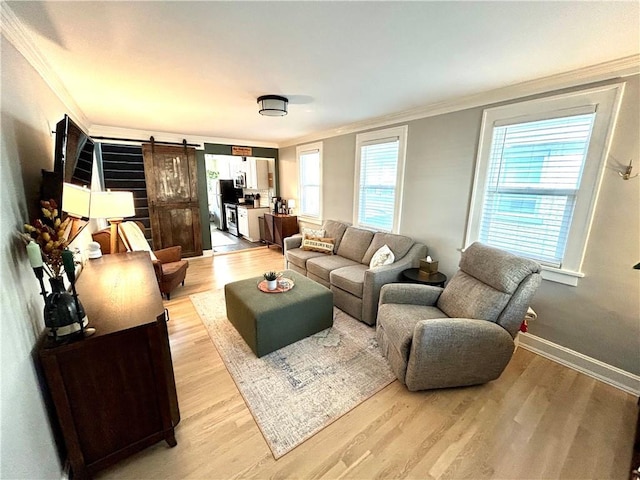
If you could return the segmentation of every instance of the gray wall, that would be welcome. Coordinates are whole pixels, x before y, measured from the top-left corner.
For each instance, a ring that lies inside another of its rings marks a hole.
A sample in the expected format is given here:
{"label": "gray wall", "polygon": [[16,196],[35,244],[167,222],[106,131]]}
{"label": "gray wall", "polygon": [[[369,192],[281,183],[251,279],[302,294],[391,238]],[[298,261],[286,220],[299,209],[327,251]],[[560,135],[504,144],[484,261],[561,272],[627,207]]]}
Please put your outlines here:
{"label": "gray wall", "polygon": [[50,132],[66,112],[65,107],[24,59],[2,36],[2,70],[0,154],[0,196],[2,201],[0,270],[1,298],[0,310],[1,366],[1,387],[0,394],[1,414],[0,478],[57,479],[61,478],[61,468],[32,357],[32,351],[38,335],[43,329],[43,302],[39,294],[38,283],[28,262],[23,244],[17,235],[23,224],[33,218],[40,181],[40,169],[53,169],[53,156],[54,140]]}
{"label": "gray wall", "polygon": [[[640,260],[640,178],[624,181],[618,175],[617,162],[626,164],[633,158],[639,172],[640,91],[639,76],[627,78],[626,89],[600,194],[583,267],[584,277],[576,288],[544,281],[532,304],[539,316],[530,326],[530,333],[634,374],[640,375],[640,273],[631,267]],[[450,277],[456,271],[465,235],[483,107],[416,120],[409,123],[401,232],[425,243],[429,248],[429,254],[440,261],[440,270]],[[324,218],[352,222],[355,154],[355,134],[323,139],[323,198]],[[288,195],[297,197],[297,177],[290,172],[295,172],[295,146],[280,150],[282,185],[286,185]]]}

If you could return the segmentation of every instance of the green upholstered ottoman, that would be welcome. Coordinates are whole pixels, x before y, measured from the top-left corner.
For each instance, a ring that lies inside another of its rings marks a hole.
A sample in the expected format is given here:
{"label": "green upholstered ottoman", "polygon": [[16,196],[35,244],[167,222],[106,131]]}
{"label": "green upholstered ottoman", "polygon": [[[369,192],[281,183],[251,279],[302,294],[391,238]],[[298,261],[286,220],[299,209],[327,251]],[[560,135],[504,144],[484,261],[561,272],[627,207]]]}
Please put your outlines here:
{"label": "green upholstered ottoman", "polygon": [[256,286],[264,278],[258,277],[225,284],[225,297],[227,317],[256,355],[260,357],[333,326],[333,294],[329,289],[291,270],[285,270],[282,276],[292,279],[295,285],[291,290],[280,293],[268,293],[260,291]]}

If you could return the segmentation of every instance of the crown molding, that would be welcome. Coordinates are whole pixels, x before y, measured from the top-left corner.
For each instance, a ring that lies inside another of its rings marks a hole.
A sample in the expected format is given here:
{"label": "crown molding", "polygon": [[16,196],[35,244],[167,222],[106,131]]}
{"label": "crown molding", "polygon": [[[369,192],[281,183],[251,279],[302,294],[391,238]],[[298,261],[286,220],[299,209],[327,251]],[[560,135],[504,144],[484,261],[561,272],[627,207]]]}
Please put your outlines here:
{"label": "crown molding", "polygon": [[[214,137],[192,137],[191,143],[217,143],[261,146],[269,148],[283,148],[366,130],[492,104],[561,89],[574,87],[588,83],[640,74],[640,55],[637,54],[606,62],[479,93],[434,103],[424,106],[345,125],[280,142],[270,142]],[[2,34],[22,55],[37,72],[65,106],[72,117],[84,130],[90,132],[94,135],[117,136],[105,132],[113,130],[121,131],[120,135],[134,136],[149,135],[149,131],[122,129],[92,124],[65,87],[59,77],[35,45],[32,35],[15,14],[6,2],[0,2],[0,15],[2,26]],[[165,141],[181,141],[186,135],[168,133],[150,134]]]}
{"label": "crown molding", "polygon": [[[153,136],[155,141],[176,142],[180,143],[185,139],[192,144],[198,144],[200,148],[204,148],[204,143],[231,145],[246,146],[269,148],[279,148],[276,142],[266,142],[257,140],[199,136],[167,132],[156,132],[148,130],[133,129],[100,125],[92,125],[88,131],[89,137],[97,137],[101,136],[126,139],[127,138],[149,141],[148,139]],[[113,143],[141,143],[136,141],[114,140]]]}
{"label": "crown molding", "polygon": [[574,87],[590,83],[636,75],[640,74],[640,55],[632,55],[618,59],[561,73],[457,98],[434,103],[424,106],[362,121],[288,140],[279,143],[279,148],[297,145],[374,128],[378,128],[419,119],[507,101],[561,89]]}
{"label": "crown molding", "polygon": [[64,105],[75,122],[84,130],[88,130],[90,123],[87,117],[64,86],[59,77],[35,45],[33,37],[6,2],[0,2],[0,15],[2,27],[2,34],[18,51],[36,71],[53,92]]}

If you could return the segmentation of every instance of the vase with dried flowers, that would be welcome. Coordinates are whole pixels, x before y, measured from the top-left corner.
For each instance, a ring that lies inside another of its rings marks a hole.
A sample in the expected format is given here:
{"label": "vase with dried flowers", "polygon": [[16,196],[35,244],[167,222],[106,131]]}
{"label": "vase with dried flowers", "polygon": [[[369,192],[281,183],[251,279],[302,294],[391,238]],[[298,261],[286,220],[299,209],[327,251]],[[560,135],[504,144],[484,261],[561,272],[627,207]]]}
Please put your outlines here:
{"label": "vase with dried flowers", "polygon": [[68,216],[63,222],[58,215],[58,208],[54,199],[46,201],[41,201],[41,212],[43,217],[35,220],[30,224],[24,224],[25,239],[27,242],[34,241],[40,248],[45,270],[49,277],[54,278],[61,278],[63,265],[62,253],[68,245],[65,232],[69,223],[72,219]]}
{"label": "vase with dried flowers", "polygon": [[[66,234],[67,227],[72,218],[68,217],[63,221],[59,218],[57,204],[52,198],[48,201],[41,201],[41,208],[42,218],[34,220],[31,224],[25,224],[23,237],[27,245],[27,251],[30,262],[36,276],[40,282],[41,290],[45,303],[44,313],[45,325],[50,328],[54,338],[58,339],[58,329],[67,327],[78,322],[80,327],[75,330],[68,328],[64,330],[64,334],[74,333],[79,330],[82,334],[86,318],[84,310],[75,293],[75,277],[73,255],[68,249],[68,242]],[[72,284],[74,295],[70,295],[64,288],[63,269],[65,270]],[[43,272],[47,273],[51,287],[51,293],[47,295],[43,280]]]}

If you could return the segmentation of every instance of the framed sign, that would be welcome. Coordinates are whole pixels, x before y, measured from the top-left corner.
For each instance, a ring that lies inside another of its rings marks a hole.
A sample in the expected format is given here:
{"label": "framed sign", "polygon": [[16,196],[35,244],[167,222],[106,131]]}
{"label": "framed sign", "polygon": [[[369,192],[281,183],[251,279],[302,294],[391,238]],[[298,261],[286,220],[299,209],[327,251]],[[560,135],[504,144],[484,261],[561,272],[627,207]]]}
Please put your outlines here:
{"label": "framed sign", "polygon": [[232,155],[245,156],[252,156],[252,147],[248,147],[232,146]]}

